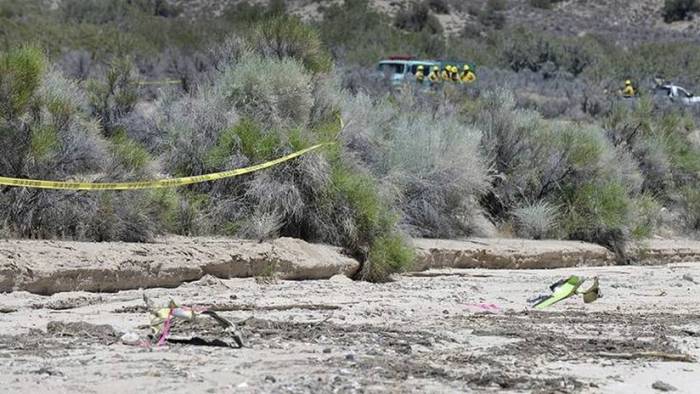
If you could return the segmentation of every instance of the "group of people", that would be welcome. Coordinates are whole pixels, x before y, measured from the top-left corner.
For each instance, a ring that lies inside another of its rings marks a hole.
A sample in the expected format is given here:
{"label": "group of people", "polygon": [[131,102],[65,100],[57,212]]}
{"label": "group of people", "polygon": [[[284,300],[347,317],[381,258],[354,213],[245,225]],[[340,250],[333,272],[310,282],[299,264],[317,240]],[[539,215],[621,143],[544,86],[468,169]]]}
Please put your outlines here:
{"label": "group of people", "polygon": [[[476,76],[474,72],[468,64],[465,64],[462,71],[460,72],[458,67],[453,65],[445,65],[442,72],[438,66],[433,66],[430,72],[427,76],[427,80],[432,84],[447,82],[470,83],[476,81]],[[416,72],[415,76],[417,83],[423,83],[426,79],[425,68],[423,65],[419,65]]]}

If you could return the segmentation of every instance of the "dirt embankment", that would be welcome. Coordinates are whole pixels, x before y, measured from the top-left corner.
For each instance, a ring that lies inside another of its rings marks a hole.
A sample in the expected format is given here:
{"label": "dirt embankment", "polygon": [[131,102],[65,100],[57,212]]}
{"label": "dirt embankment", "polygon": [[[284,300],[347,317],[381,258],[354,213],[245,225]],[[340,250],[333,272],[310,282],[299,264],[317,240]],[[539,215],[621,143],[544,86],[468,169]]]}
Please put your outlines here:
{"label": "dirt embankment", "polygon": [[[0,292],[23,291],[45,295],[69,291],[109,292],[141,288],[171,288],[210,275],[221,279],[271,276],[280,279],[324,279],[340,274],[352,277],[360,267],[358,262],[342,254],[340,249],[287,238],[266,242],[224,239],[170,237],[153,244],[99,243],[13,240],[0,242]],[[600,246],[581,242],[563,241],[533,241],[513,239],[473,239],[461,241],[419,239],[414,241],[418,254],[413,270],[418,271],[434,268],[487,268],[492,269],[555,268],[585,266],[607,266],[615,264],[614,254]],[[650,241],[631,252],[638,264],[648,265],[675,262],[700,261],[700,241]]]}
{"label": "dirt embankment", "polygon": [[220,278],[248,277],[272,275],[280,279],[323,279],[338,274],[353,275],[359,268],[358,262],[341,254],[338,249],[330,246],[310,244],[300,240],[283,238],[268,242],[236,240],[173,237],[150,244],[116,243],[92,243],[57,241],[0,241],[0,292],[23,291],[46,295],[68,291],[112,292],[121,290],[158,287],[171,288],[210,275]]}

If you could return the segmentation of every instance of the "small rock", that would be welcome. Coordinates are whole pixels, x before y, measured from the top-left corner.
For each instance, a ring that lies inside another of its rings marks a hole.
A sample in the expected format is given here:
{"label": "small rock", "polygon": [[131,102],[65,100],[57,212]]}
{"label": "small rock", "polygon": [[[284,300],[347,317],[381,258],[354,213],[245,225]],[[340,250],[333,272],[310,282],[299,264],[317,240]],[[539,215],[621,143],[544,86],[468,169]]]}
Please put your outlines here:
{"label": "small rock", "polygon": [[133,346],[139,345],[141,341],[141,337],[137,334],[133,332],[128,332],[121,336],[120,340],[124,345]]}
{"label": "small rock", "polygon": [[329,348],[324,348],[323,351],[324,354],[328,354],[331,353],[332,350]]}
{"label": "small rock", "polygon": [[690,274],[684,274],[682,277],[682,279],[688,281],[692,283],[697,284],[697,283],[694,279]]}
{"label": "small rock", "polygon": [[345,359],[349,361],[354,361],[355,359],[355,358],[354,354],[349,353],[351,354],[345,354]]}
{"label": "small rock", "polygon": [[665,392],[672,391],[676,391],[677,389],[673,386],[669,384],[662,381],[657,381],[652,384],[653,389]]}
{"label": "small rock", "polygon": [[335,275],[330,278],[329,277],[329,281],[339,283],[350,283],[354,282],[348,277],[344,275],[340,274],[336,275]]}
{"label": "small rock", "polygon": [[265,376],[264,381],[268,383],[276,383],[276,378],[270,375],[266,375],[268,376]]}

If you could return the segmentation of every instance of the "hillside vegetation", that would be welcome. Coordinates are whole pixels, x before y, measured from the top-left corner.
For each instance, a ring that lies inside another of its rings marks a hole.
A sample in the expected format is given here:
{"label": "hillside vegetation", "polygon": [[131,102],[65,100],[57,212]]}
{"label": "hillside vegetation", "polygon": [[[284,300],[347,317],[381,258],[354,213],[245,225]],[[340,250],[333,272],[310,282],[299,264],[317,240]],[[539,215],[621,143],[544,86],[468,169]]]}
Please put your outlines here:
{"label": "hillside vegetation", "polygon": [[[627,261],[626,244],[653,236],[695,236],[700,230],[700,137],[697,109],[675,106],[653,93],[652,80],[658,74],[693,86],[700,77],[700,51],[694,40],[679,41],[677,32],[659,26],[648,40],[617,43],[595,34],[556,35],[518,25],[525,8],[538,15],[575,2],[506,6],[493,0],[462,10],[460,2],[436,1],[416,2],[395,11],[367,1],[257,5],[233,1],[213,12],[186,9],[184,3],[150,0],[0,1],[0,175],[23,178],[98,181],[138,180],[203,174],[260,163],[321,142],[334,142],[331,146],[269,170],[231,179],[170,190],[93,193],[0,188],[0,233],[12,237],[147,241],[162,233],[222,235],[261,239],[286,235],[340,246],[363,263],[360,278],[380,282],[413,261],[410,237],[454,238],[502,234],[531,238],[563,238],[598,242],[616,252],[621,262]],[[477,64],[478,82],[472,86],[449,85],[441,89],[420,89],[411,82],[394,89],[371,76],[368,66],[391,53],[410,53],[423,57],[464,59]],[[637,100],[622,100],[615,94],[624,78],[633,78],[642,92]],[[463,15],[465,23],[458,31],[442,26],[446,15]],[[298,18],[298,13],[313,5],[314,17]]]}

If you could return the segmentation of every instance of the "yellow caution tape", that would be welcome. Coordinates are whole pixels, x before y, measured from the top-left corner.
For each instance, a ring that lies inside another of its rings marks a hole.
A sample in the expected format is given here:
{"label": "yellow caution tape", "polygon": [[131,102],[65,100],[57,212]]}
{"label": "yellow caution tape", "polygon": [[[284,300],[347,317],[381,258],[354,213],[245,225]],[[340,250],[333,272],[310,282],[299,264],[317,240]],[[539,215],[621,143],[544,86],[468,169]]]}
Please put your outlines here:
{"label": "yellow caution tape", "polygon": [[175,187],[229,178],[266,169],[306,154],[331,143],[322,143],[267,162],[251,166],[227,171],[196,176],[156,180],[115,183],[91,183],[67,181],[56,181],[25,179],[4,177],[0,177],[0,185],[31,188],[65,190],[125,190],[148,189]]}

